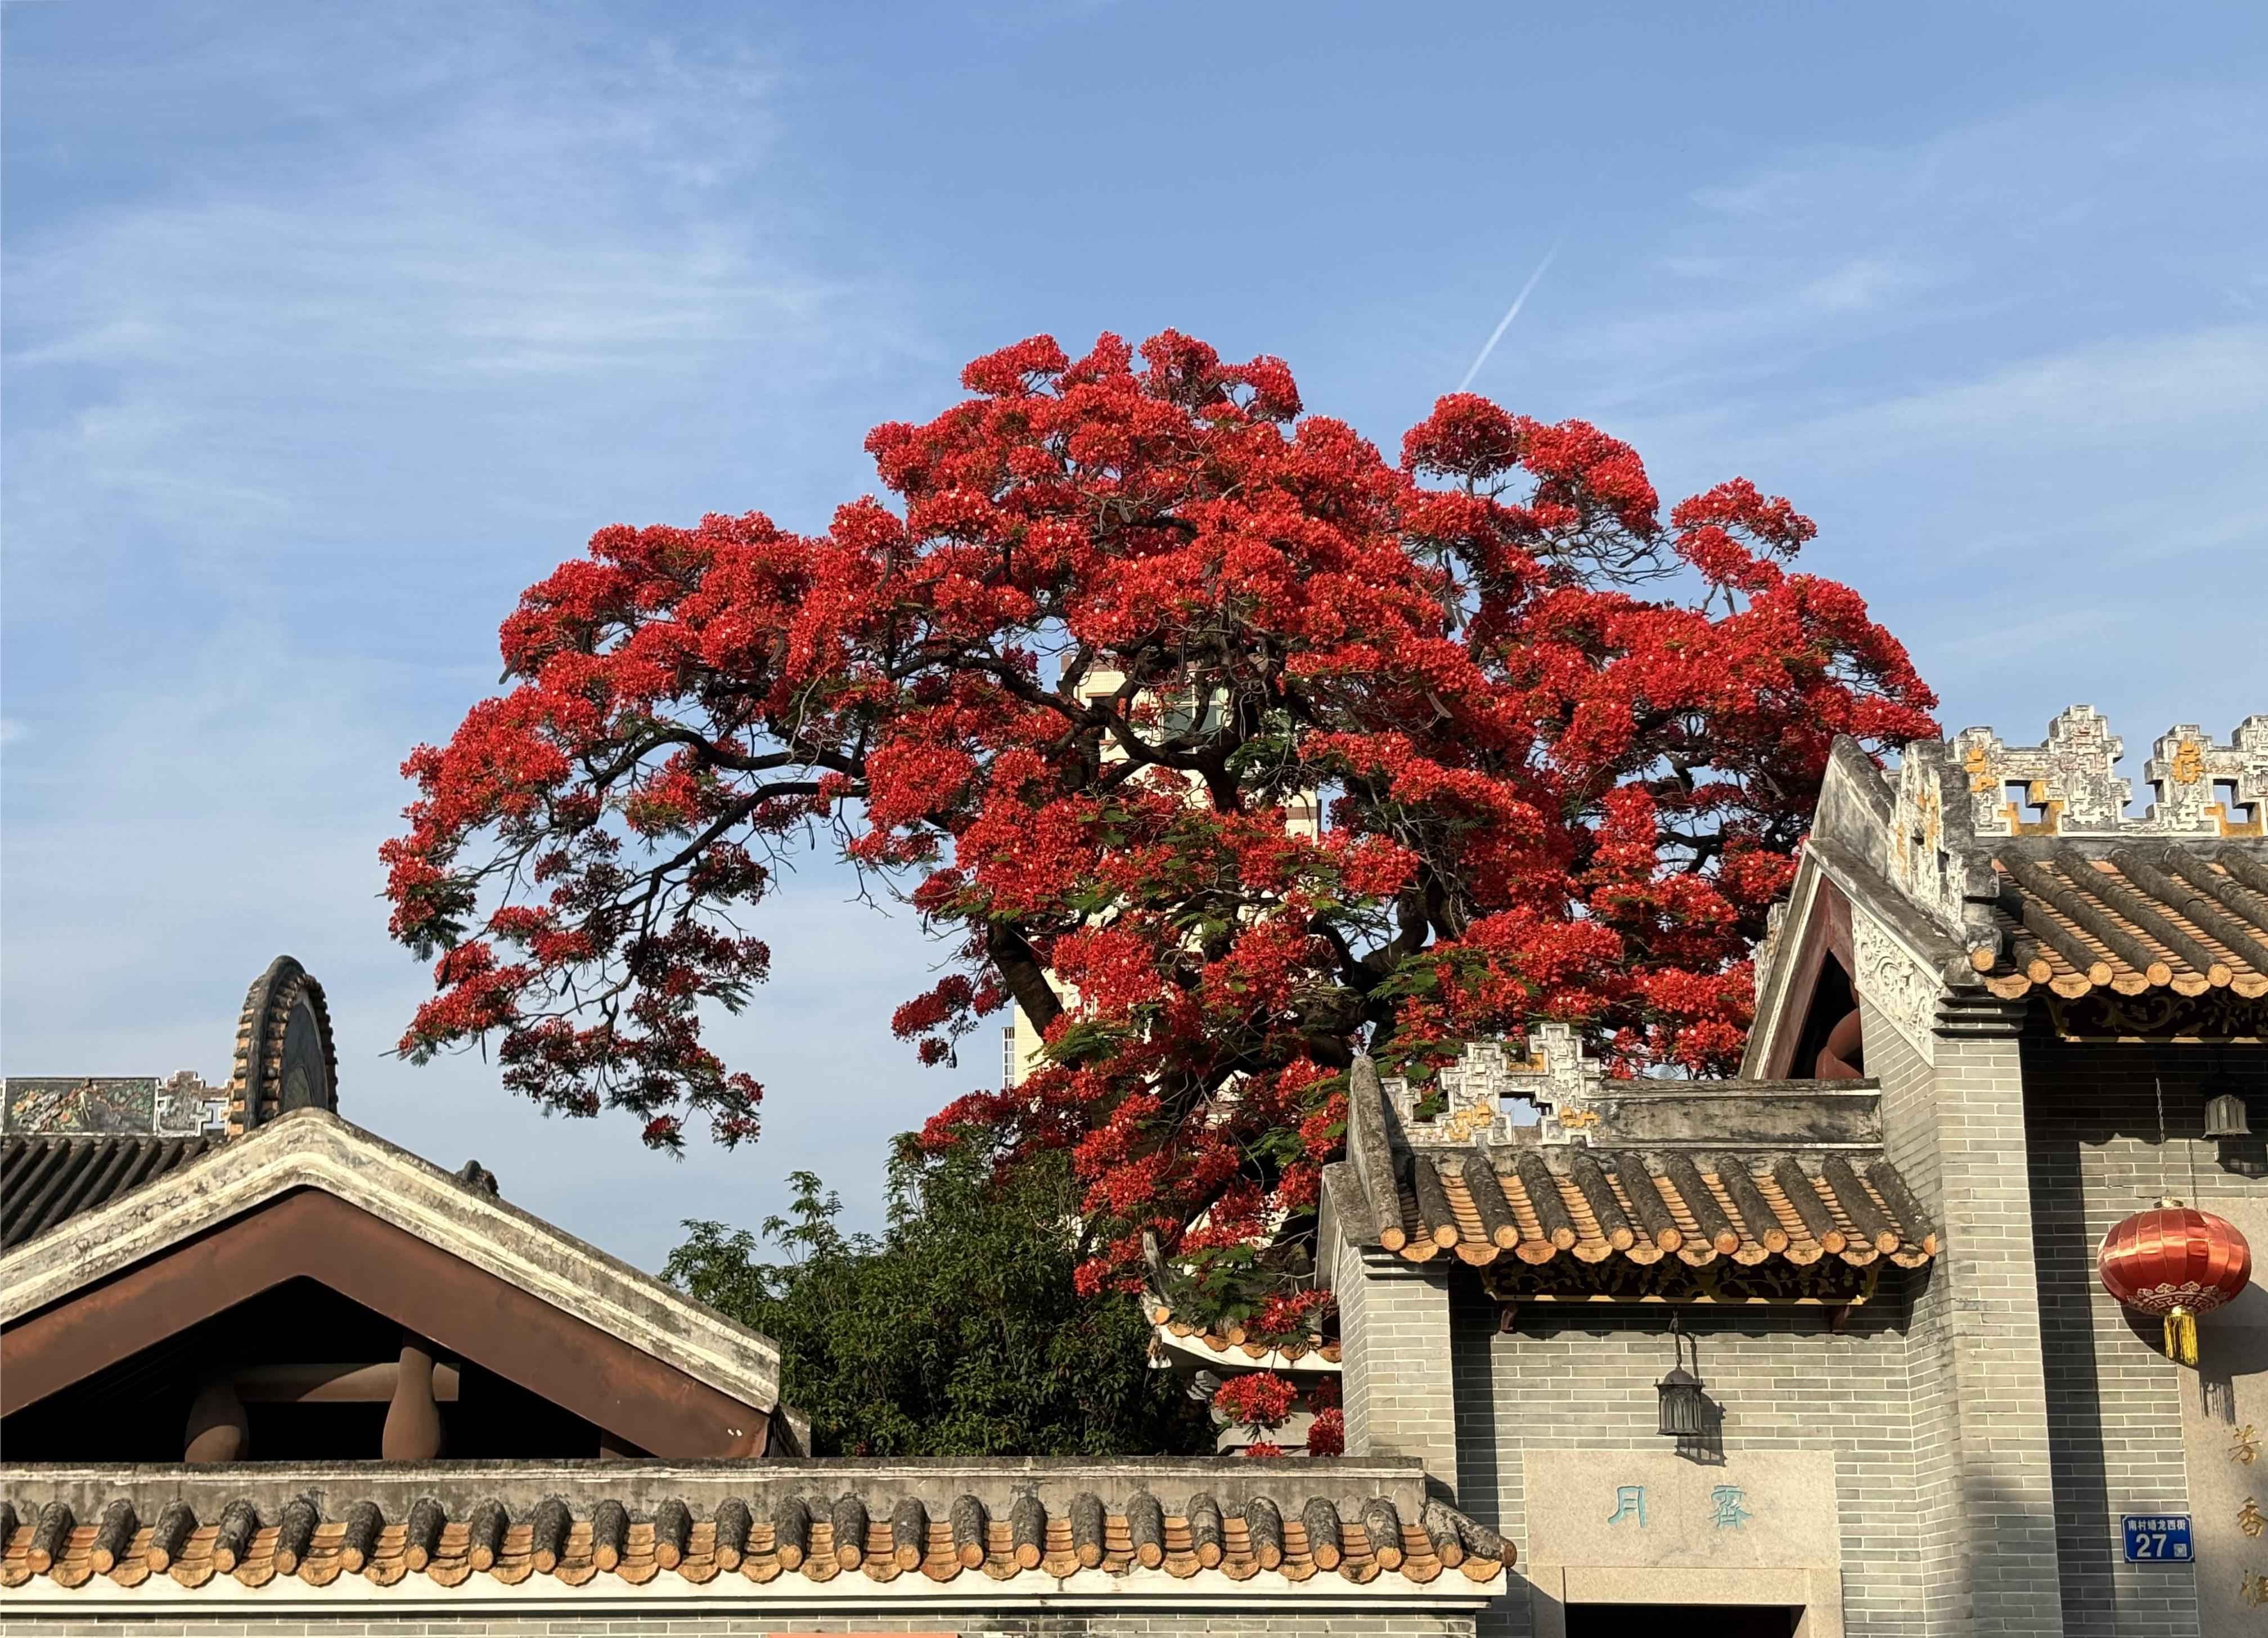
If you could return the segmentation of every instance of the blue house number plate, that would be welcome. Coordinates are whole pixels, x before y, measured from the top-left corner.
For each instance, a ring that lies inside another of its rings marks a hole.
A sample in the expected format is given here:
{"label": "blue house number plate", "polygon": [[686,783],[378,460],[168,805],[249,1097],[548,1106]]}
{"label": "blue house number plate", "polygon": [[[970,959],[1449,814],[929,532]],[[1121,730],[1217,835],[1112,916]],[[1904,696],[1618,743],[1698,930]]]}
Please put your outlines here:
{"label": "blue house number plate", "polygon": [[2130,1516],[2122,1516],[2124,1559],[2128,1563],[2187,1563],[2192,1560],[2191,1520],[2188,1515]]}

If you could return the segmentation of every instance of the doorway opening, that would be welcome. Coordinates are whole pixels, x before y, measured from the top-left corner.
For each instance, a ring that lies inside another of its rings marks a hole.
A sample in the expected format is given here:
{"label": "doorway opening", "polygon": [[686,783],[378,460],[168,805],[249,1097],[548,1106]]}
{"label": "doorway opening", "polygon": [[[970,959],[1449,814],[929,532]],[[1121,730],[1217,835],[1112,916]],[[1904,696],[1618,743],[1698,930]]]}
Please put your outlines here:
{"label": "doorway opening", "polygon": [[1793,1638],[1804,1611],[1799,1606],[1602,1604],[1578,1604],[1566,1606],[1566,1638],[1656,1638],[1657,1634],[1674,1634],[1679,1638]]}

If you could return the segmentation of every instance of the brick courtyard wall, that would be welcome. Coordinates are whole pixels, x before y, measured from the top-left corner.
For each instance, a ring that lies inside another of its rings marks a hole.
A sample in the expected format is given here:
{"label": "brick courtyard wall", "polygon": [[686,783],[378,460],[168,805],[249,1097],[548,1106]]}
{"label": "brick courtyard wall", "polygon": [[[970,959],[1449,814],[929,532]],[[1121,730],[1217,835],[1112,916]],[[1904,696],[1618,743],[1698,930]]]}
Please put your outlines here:
{"label": "brick courtyard wall", "polygon": [[[1923,1632],[1921,1582],[1912,1530],[1913,1440],[1902,1302],[1894,1298],[1853,1310],[1841,1332],[1830,1331],[1828,1310],[1684,1310],[1686,1333],[1697,1339],[1707,1395],[1722,1409],[1722,1448],[1733,1451],[1819,1450],[1835,1455],[1846,1629],[1855,1638],[1918,1638]],[[1551,1504],[1527,1491],[1523,1460],[1529,1452],[1563,1450],[1666,1450],[1656,1428],[1656,1381],[1669,1369],[1671,1345],[1663,1317],[1603,1312],[1558,1318],[1543,1303],[1522,1307],[1512,1334],[1496,1332],[1497,1310],[1475,1276],[1464,1275],[1454,1294],[1462,1506],[1525,1546],[1530,1507]],[[1511,1597],[1482,1614],[1480,1633],[1526,1638],[1533,1627],[1525,1599]]]}
{"label": "brick courtyard wall", "polygon": [[[2056,1463],[2069,1441],[2051,1433],[2041,1290],[2033,1275],[2035,1165],[2028,1144],[2021,1014],[1956,1006],[1941,1017],[1926,1056],[1867,1007],[1867,1071],[1881,1081],[1889,1155],[1936,1218],[1945,1249],[1927,1275],[1899,1278],[1835,1332],[1821,1311],[1689,1310],[1711,1397],[1721,1406],[1726,1450],[1830,1450],[1835,1457],[1847,1632],[1870,1638],[1958,1638],[2064,1633],[2066,1582],[2058,1549]],[[1461,1506],[1521,1541],[1528,1517],[1522,1459],[1535,1450],[1658,1450],[1653,1385],[1669,1364],[1666,1328],[1650,1315],[1555,1316],[1541,1303],[1522,1309],[1513,1334],[1496,1333],[1496,1310],[1473,1275],[1461,1273],[1453,1298]],[[1482,1615],[1481,1634],[1523,1636],[1532,1629],[1525,1602],[1513,1597]],[[2161,1462],[2181,1463],[2181,1436],[2136,1422]],[[2189,1627],[2088,1626],[2070,1631],[2196,1632]]]}
{"label": "brick courtyard wall", "polygon": [[1974,994],[1941,1003],[1925,1059],[1867,1003],[1864,1007],[1868,1070],[1882,1083],[1884,1123],[1892,1157],[1938,1216],[1944,1244],[1927,1289],[1911,1317],[1910,1365],[1916,1426],[1920,1552],[1928,1634],[2058,1634],[2064,1631],[2038,1292],[2034,1274],[2031,1182],[2027,1158],[2021,1011]]}
{"label": "brick courtyard wall", "polygon": [[[1949,1281],[1933,1277],[1916,1288],[1907,1317],[1907,1369],[1913,1444],[1912,1556],[1920,1587],[1921,1632],[1934,1637],[1960,1631],[1970,1611],[1965,1585],[1970,1559],[1962,1543],[1958,1422],[1952,1383]],[[1860,1006],[1869,1073],[1881,1083],[1888,1156],[1937,1218],[1941,1241],[1949,1244],[1939,1148],[1934,1076],[1927,1061],[1862,998]]]}
{"label": "brick courtyard wall", "polygon": [[917,1634],[996,1638],[1172,1638],[1199,1631],[1227,1638],[1309,1638],[1327,1629],[1335,1638],[1469,1638],[1475,1629],[1470,1617],[1425,1614],[1267,1614],[1263,1597],[1256,1594],[1250,1611],[1170,1612],[1097,1615],[954,1612],[927,1616],[764,1613],[696,1615],[674,1607],[645,1613],[618,1608],[601,1615],[405,1614],[380,1619],[304,1612],[270,1617],[231,1612],[98,1618],[12,1618],[0,1612],[0,1634],[7,1638],[453,1638],[456,1634],[481,1634],[485,1638],[762,1638],[791,1634]]}
{"label": "brick courtyard wall", "polygon": [[[2093,1255],[2104,1231],[2167,1192],[2211,1208],[2215,1199],[2268,1199],[2260,1140],[2231,1146],[2226,1169],[2220,1146],[2203,1139],[2204,1100],[2211,1092],[2242,1088],[2268,1093],[2268,1048],[2248,1045],[2071,1044],[2041,1035],[2024,1041],[2029,1151],[2066,1631],[2078,1638],[2197,1638],[2201,1631],[2191,1570],[2124,1564],[2117,1518],[2124,1511],[2188,1511],[2181,1395],[2198,1391],[2197,1374],[2169,1365],[2144,1320],[2142,1333],[2096,1281]],[[2168,1143],[2160,1146],[2155,1083],[2163,1082]]]}

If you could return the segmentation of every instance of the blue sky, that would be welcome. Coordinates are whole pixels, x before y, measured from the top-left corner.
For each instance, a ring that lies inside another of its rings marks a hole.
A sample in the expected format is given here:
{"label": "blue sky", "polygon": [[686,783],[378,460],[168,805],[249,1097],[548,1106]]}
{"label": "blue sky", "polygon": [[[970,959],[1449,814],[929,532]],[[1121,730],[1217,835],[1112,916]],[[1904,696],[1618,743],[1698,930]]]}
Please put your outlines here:
{"label": "blue sky", "polygon": [[736,1155],[648,1156],[624,1120],[546,1121],[471,1059],[417,1071],[385,1058],[424,979],[384,938],[375,852],[405,798],[394,767],[497,682],[495,628],[516,594],[602,526],[758,508],[805,528],[872,485],[864,430],[949,403],[961,361],[1023,335],[1189,329],[1231,352],[1287,358],[1309,402],[1389,443],[1463,374],[1550,246],[1565,244],[1473,385],[1527,413],[1587,417],[1638,444],[1667,494],[1740,473],[1792,498],[1822,526],[1810,565],[1857,585],[1943,695],[1948,728],[1985,721],[2027,742],[2066,702],[2103,708],[2136,752],[2176,720],[2227,731],[2268,700],[2261,640],[2268,511],[2268,12],[2228,7],[1561,7],[944,4],[897,7],[18,4],[0,9],[0,331],[4,926],[0,1051],[9,1074],[225,1072],[241,989],[281,949],[327,980],[338,1024],[344,1112],[449,1166],[477,1155],[518,1201],[651,1266],[689,1214],[752,1223],[782,1204],[791,1168],[816,1169],[871,1222],[886,1141],[987,1069],[922,1071],[887,1034],[888,1007],[925,985],[931,955],[909,925],[847,904],[845,882],[815,863],[773,908],[779,976],[724,1040],[771,1089],[764,1139]]}

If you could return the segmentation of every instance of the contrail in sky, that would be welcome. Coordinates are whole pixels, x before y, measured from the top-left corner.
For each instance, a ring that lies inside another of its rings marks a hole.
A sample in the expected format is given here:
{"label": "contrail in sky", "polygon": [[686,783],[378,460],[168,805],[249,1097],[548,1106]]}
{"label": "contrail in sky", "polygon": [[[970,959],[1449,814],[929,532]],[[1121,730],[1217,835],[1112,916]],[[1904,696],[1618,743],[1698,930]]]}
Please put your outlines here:
{"label": "contrail in sky", "polygon": [[1564,227],[1522,288],[1466,373],[1457,390],[1466,391],[1565,243],[1569,230]]}

